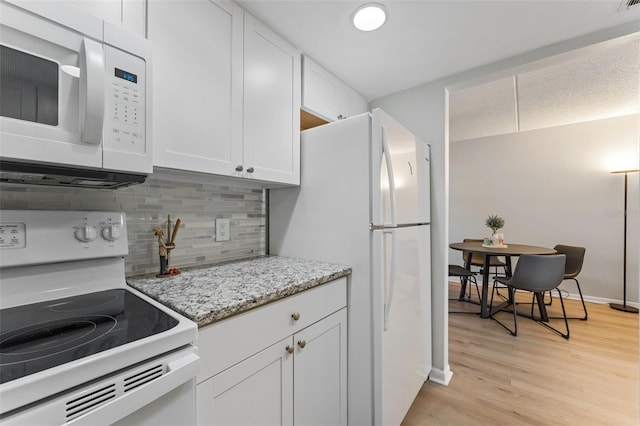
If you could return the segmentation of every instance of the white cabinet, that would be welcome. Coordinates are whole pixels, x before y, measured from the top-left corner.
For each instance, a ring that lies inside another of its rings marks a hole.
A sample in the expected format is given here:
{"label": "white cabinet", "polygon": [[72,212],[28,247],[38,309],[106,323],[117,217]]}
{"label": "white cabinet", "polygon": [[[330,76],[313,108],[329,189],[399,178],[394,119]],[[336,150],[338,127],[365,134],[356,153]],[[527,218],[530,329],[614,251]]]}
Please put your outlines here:
{"label": "white cabinet", "polygon": [[346,349],[347,341],[347,314],[345,308],[305,329],[293,336],[294,356],[293,392],[294,396],[293,425],[342,425],[346,426],[347,414],[346,399],[347,383],[346,369],[347,363],[347,353]]}
{"label": "white cabinet", "polygon": [[346,279],[342,278],[313,289],[201,329],[197,343],[202,363],[197,390],[197,413],[199,425],[346,425],[347,415],[347,336]]}
{"label": "white cabinet", "polygon": [[242,122],[241,100],[242,92],[241,78],[242,72],[241,58],[242,34],[242,10],[230,3],[213,3],[207,0],[184,1],[154,0],[148,4],[148,37],[153,42],[154,78],[154,118],[153,122],[154,166],[218,174],[230,174],[242,160],[241,130]]}
{"label": "white cabinet", "polygon": [[145,0],[67,0],[71,3],[87,12],[106,20],[116,25],[121,26],[141,36],[145,36],[146,31],[145,25],[146,19]]}
{"label": "white cabinet", "polygon": [[300,55],[295,49],[232,2],[154,0],[148,4],[148,37],[154,44],[154,166],[288,184],[299,184],[299,155]]}
{"label": "white cabinet", "polygon": [[302,109],[316,116],[328,121],[334,121],[338,119],[345,118],[368,111],[368,104],[365,98],[330,73],[308,57],[304,55],[303,60],[303,76]]}
{"label": "white cabinet", "polygon": [[249,176],[256,179],[299,185],[300,149],[300,100],[301,94],[300,71],[300,55],[297,50],[246,12],[244,22],[244,156],[242,166]]}
{"label": "white cabinet", "polygon": [[290,337],[271,346],[198,385],[197,395],[198,425],[288,425],[293,424],[293,358],[286,350],[293,345]]}

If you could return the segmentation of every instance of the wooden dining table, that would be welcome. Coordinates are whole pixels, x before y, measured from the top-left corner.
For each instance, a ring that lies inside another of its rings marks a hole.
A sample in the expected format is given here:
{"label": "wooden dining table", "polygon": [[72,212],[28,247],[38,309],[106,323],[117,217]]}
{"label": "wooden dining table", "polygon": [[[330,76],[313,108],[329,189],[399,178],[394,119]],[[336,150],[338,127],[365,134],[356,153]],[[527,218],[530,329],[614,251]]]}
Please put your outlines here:
{"label": "wooden dining table", "polygon": [[[491,246],[484,246],[481,241],[474,242],[462,242],[452,243],[448,246],[452,249],[470,253],[476,253],[482,255],[484,262],[482,270],[483,275],[481,299],[480,304],[481,308],[480,313],[481,318],[488,318],[494,312],[499,310],[508,303],[503,304],[491,309],[488,305],[488,298],[490,259],[494,256],[503,256],[505,260],[506,274],[511,277],[512,272],[511,257],[517,257],[523,255],[550,255],[558,253],[552,248],[520,244],[514,244],[508,243],[501,247]],[[542,321],[549,321],[544,303],[544,298],[542,294],[536,294],[536,299],[540,312]],[[472,256],[468,255],[465,262],[465,268],[470,270],[470,264]]]}

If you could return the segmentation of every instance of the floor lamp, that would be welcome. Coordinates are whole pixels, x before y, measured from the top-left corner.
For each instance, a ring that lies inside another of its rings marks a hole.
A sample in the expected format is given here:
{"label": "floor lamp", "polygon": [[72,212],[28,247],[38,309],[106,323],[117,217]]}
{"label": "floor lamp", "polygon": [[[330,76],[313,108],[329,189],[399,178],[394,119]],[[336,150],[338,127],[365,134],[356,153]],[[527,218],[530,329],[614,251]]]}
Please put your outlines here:
{"label": "floor lamp", "polygon": [[627,265],[627,198],[628,178],[628,174],[637,172],[640,170],[636,169],[632,170],[612,171],[613,174],[624,174],[624,242],[623,265],[623,304],[610,303],[610,308],[618,310],[633,313],[639,313],[638,308],[627,306],[626,299],[626,287]]}

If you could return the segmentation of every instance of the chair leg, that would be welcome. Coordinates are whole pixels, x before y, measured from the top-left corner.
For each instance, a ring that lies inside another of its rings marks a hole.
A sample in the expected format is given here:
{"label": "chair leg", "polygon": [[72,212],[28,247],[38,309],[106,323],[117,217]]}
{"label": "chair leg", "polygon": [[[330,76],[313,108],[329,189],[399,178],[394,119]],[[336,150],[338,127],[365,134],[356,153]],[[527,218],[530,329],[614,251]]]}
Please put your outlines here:
{"label": "chair leg", "polygon": [[[471,290],[470,288],[472,283],[476,286],[476,291],[478,294],[478,300],[481,300],[479,291],[475,277],[471,276],[467,278],[460,277],[461,286],[465,285],[464,284],[464,280],[466,280],[466,285],[469,287],[468,292],[468,296],[466,296],[466,289],[464,295],[461,291],[461,295],[457,298],[448,299],[453,301],[453,300],[457,301],[468,302],[474,304],[480,304],[480,302],[475,302],[471,300]],[[449,311],[449,313],[456,314],[470,314],[479,315],[481,312],[465,311]]]}
{"label": "chair leg", "polygon": [[[580,297],[581,302],[583,307],[584,316],[580,317],[567,317],[567,319],[573,319],[586,320],[588,319],[588,315],[587,310],[578,280],[574,278],[570,278],[576,282],[577,287]],[[548,318],[556,319],[563,318],[561,317],[550,317]],[[560,292],[559,288],[557,290]]]}
{"label": "chair leg", "polygon": [[514,323],[514,331],[513,335],[517,337],[517,309],[516,307],[517,303],[515,303],[515,290],[513,287],[509,287],[509,291],[510,299],[512,302],[513,311]]}
{"label": "chair leg", "polygon": [[458,300],[462,301],[465,297],[466,289],[468,282],[468,280],[463,277],[459,277],[461,286]]}
{"label": "chair leg", "polygon": [[483,300],[482,299],[479,288],[477,282],[476,278],[474,277],[473,276],[473,281],[475,285],[476,291],[478,298],[479,301]]}
{"label": "chair leg", "polygon": [[[492,314],[488,317],[490,318],[501,326],[509,332],[513,336],[517,336],[517,318],[515,298],[515,289],[512,287],[508,287],[509,295],[509,300],[515,301],[512,304],[513,309],[514,323],[514,329],[512,330],[499,320]],[[492,292],[489,307],[490,312],[493,306],[493,302],[494,294],[496,290],[496,282],[495,279],[492,288]]]}
{"label": "chair leg", "polygon": [[464,277],[466,278],[461,277],[461,283],[462,285],[463,281],[467,291],[463,297],[463,298],[459,299],[460,301],[464,301],[471,302],[471,287],[472,283],[476,288],[477,293],[478,292],[476,279],[472,276],[468,276],[470,277]]}
{"label": "chair leg", "polygon": [[578,319],[582,320],[586,320],[588,319],[588,315],[586,306],[584,300],[581,290],[580,285],[577,279],[575,278],[573,278],[577,286],[582,304],[584,312],[584,317]]}
{"label": "chair leg", "polygon": [[553,331],[563,337],[563,338],[568,340],[570,336],[568,320],[565,309],[561,292],[559,289],[555,289],[558,291],[560,302],[562,307],[564,322],[565,322],[566,334],[557,329],[551,326],[547,323],[539,319],[535,319],[539,323],[549,329]]}
{"label": "chair leg", "polygon": [[[503,266],[502,265],[504,277],[508,277],[509,275],[507,269],[507,265]],[[503,300],[507,300],[511,301],[511,299],[508,299],[503,296],[500,292],[500,288],[498,288],[497,292],[498,296],[502,298]],[[496,278],[500,276],[498,272],[498,266],[495,266],[495,273],[494,277],[496,277]]]}

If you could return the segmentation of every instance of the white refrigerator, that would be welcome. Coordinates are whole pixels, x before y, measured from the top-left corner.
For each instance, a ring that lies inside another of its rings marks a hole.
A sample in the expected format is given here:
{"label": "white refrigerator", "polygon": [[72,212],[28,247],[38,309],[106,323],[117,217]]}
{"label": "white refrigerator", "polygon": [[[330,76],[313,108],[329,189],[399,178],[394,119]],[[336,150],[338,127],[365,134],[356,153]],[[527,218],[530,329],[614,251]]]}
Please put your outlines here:
{"label": "white refrigerator", "polygon": [[293,188],[271,189],[269,195],[269,246],[271,254],[346,264],[352,267],[348,290],[348,424],[353,425],[399,425],[431,370],[430,255],[430,178],[429,147],[382,110],[376,109],[371,112],[304,131],[301,138],[301,186]]}

